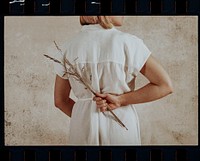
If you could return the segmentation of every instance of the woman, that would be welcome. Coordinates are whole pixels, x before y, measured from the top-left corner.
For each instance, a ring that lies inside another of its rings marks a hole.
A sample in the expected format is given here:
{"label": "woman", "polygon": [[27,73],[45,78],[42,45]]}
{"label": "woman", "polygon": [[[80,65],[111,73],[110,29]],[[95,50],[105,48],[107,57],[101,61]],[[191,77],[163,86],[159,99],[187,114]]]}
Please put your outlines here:
{"label": "woman", "polygon": [[[69,75],[62,76],[65,72],[65,68],[59,64],[54,65],[57,74],[55,84],[55,106],[57,107],[71,118],[70,125],[69,144],[88,145],[141,145],[139,124],[137,114],[133,105],[134,104],[143,103],[159,99],[171,93],[172,93],[172,84],[168,75],[161,65],[157,62],[141,39],[133,35],[119,31],[114,27],[123,25],[124,16],[80,16],[80,22],[82,26],[81,30],[66,46],[66,50],[61,57],[60,61],[64,62],[65,57],[74,64],[81,75],[87,77],[91,85],[97,93],[96,97],[79,82]],[[134,81],[140,71],[149,81],[149,83],[135,91],[134,88]],[[107,109],[108,105],[129,130],[127,130],[121,127],[115,120],[112,115]],[[78,100],[75,103],[70,97],[69,99],[70,90],[73,91]]]}

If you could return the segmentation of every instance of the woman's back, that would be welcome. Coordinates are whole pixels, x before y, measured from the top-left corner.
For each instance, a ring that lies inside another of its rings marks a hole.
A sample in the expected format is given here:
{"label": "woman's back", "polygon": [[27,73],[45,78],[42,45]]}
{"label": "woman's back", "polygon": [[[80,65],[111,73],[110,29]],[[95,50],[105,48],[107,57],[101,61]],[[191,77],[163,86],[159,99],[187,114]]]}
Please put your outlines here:
{"label": "woman's back", "polygon": [[[126,33],[124,33],[114,28],[110,29],[104,29],[99,25],[84,25],[80,33],[79,33],[71,40],[67,47],[65,54],[68,60],[69,60],[75,64],[79,72],[80,73],[89,80],[94,89],[98,92],[109,93],[121,94],[129,91],[132,89],[127,85],[133,78],[136,73],[134,75],[134,68],[133,59],[140,58],[134,54],[138,48],[138,44],[141,40],[136,37]],[[83,98],[91,97],[91,93],[85,89],[83,85],[76,81],[72,78],[70,82],[75,95],[79,98],[85,97]],[[142,53],[135,53],[140,55],[140,57],[148,57],[150,51],[143,49],[143,51],[139,51]],[[141,63],[137,59],[137,63],[143,64]]]}

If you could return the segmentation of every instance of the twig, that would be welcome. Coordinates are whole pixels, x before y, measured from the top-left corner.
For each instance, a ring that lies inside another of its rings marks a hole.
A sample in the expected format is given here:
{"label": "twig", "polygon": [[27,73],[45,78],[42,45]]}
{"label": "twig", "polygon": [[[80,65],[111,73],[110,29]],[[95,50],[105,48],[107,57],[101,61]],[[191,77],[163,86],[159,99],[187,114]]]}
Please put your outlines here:
{"label": "twig", "polygon": [[44,56],[54,61],[54,62],[62,64],[61,62],[56,59],[53,58],[45,54],[44,55]]}

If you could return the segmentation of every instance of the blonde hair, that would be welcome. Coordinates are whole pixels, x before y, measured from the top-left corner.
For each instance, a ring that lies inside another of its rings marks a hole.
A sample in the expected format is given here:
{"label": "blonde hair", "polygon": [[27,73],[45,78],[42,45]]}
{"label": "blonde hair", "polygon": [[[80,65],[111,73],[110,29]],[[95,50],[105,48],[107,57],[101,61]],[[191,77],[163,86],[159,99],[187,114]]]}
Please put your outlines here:
{"label": "blonde hair", "polygon": [[108,16],[80,16],[80,24],[83,25],[96,24],[100,24],[103,28],[107,29],[111,29],[113,26],[113,25]]}

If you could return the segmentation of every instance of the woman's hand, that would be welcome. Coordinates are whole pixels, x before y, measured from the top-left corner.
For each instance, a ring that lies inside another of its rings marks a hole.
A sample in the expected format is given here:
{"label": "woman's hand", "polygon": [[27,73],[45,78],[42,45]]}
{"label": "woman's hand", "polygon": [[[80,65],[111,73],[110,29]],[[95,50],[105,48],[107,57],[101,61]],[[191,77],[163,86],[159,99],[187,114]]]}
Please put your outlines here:
{"label": "woman's hand", "polygon": [[115,94],[101,94],[97,93],[95,97],[94,96],[93,100],[96,101],[97,108],[99,108],[101,112],[105,112],[106,111],[108,106],[109,106],[111,110],[115,109],[121,106],[120,100],[120,96]]}

